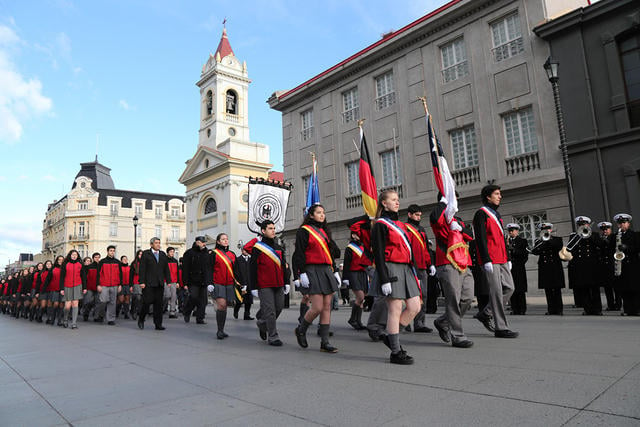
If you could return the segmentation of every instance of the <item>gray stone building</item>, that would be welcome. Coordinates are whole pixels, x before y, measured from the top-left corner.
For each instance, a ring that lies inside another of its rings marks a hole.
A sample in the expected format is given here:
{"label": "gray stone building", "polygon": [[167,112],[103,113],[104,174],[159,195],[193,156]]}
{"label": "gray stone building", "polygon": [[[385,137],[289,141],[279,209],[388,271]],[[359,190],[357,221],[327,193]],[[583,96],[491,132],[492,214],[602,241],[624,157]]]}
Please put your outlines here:
{"label": "gray stone building", "polygon": [[[300,225],[305,201],[306,180],[311,170],[310,151],[317,152],[321,198],[337,241],[343,248],[347,238],[346,220],[362,214],[357,169],[359,154],[353,141],[358,141],[357,119],[366,118],[364,128],[379,189],[394,187],[401,193],[401,209],[415,202],[430,212],[437,195],[428,152],[425,113],[418,97],[426,96],[435,129],[442,143],[460,193],[460,215],[469,222],[480,205],[479,189],[491,180],[503,187],[504,202],[501,212],[506,222],[514,221],[522,224],[526,237],[534,237],[537,222],[550,221],[558,225],[558,234],[565,236],[570,232],[570,219],[551,87],[542,66],[549,54],[548,44],[533,33],[532,29],[546,20],[587,2],[574,0],[454,0],[376,42],[293,89],[274,93],[268,101],[271,107],[282,112],[284,167],[285,177],[293,182],[297,190],[290,199],[286,230],[292,232]],[[289,233],[284,239],[293,244]]]}
{"label": "gray stone building", "polygon": [[559,61],[559,82],[561,103],[565,119],[569,156],[574,182],[576,213],[589,216],[598,221],[605,220],[612,221],[612,216],[620,212],[631,213],[636,220],[640,220],[640,2],[632,0],[602,0],[589,6],[581,8],[536,27],[533,32],[549,43],[552,55]]}

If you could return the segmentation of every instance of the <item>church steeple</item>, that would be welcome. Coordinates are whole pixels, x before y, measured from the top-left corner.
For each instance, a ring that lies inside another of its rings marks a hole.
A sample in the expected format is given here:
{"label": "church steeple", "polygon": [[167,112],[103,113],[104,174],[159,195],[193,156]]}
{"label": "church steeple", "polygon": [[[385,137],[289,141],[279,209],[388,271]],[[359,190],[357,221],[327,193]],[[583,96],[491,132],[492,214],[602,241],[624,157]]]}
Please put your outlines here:
{"label": "church steeple", "polygon": [[235,56],[228,39],[226,27],[223,30],[221,38],[215,54],[216,60],[219,62],[227,56],[231,55]]}

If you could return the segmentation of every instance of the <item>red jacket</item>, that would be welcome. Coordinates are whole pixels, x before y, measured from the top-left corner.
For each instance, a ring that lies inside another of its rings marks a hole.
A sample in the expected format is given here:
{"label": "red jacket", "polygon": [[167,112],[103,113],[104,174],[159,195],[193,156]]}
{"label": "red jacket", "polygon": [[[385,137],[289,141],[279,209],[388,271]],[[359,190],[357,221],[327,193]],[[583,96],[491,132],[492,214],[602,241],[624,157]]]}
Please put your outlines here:
{"label": "red jacket", "polygon": [[319,242],[316,238],[310,235],[309,231],[305,229],[305,233],[309,234],[308,241],[305,251],[306,264],[325,264],[332,265],[333,262],[330,256],[324,248],[328,249],[329,241],[327,234],[322,228],[312,227],[313,231],[315,231],[315,235],[324,240],[324,245]]}
{"label": "red jacket", "polygon": [[398,220],[398,216],[397,212],[383,211],[381,218],[376,219],[375,223],[372,228],[371,237],[372,251],[379,280],[381,284],[387,283],[391,281],[388,269],[386,265],[387,262],[412,265],[413,262],[405,224]]}
{"label": "red jacket", "polygon": [[87,266],[83,266],[82,275],[84,288],[90,291],[97,291],[98,279],[98,263],[93,262]]}
{"label": "red jacket", "polygon": [[179,266],[178,261],[174,258],[168,258],[168,264],[171,281],[170,283],[178,283],[179,281]]}
{"label": "red jacket", "polygon": [[250,272],[249,276],[252,289],[257,289],[277,287],[283,287],[285,283],[285,263],[282,250],[272,239],[263,238],[262,242],[258,245],[254,244],[250,262]]}
{"label": "red jacket", "polygon": [[[436,266],[439,266],[451,264],[449,260],[447,259],[446,254],[450,229],[450,225],[446,222],[445,211],[446,206],[444,203],[440,202],[432,212],[430,216],[430,221],[436,242]],[[465,225],[463,221],[459,217],[455,217],[456,222],[463,228],[462,233],[463,240],[466,242],[473,240],[473,234],[471,229]],[[472,266],[471,256],[468,254],[467,261],[467,265],[462,267]]]}
{"label": "red jacket", "polygon": [[508,261],[502,219],[495,206],[489,206],[485,205],[475,213],[473,222],[476,240],[476,248],[478,256],[478,261],[481,265],[490,262],[496,264],[504,264]]}
{"label": "red jacket", "polygon": [[406,225],[407,232],[412,248],[415,265],[417,269],[426,270],[431,264],[431,260],[428,249],[428,242],[426,234],[423,228],[409,222]]}
{"label": "red jacket", "polygon": [[131,280],[130,271],[131,267],[127,264],[123,264],[121,265],[122,275],[122,285],[124,286],[128,286],[131,284]]}
{"label": "red jacket", "polygon": [[61,270],[60,266],[55,265],[52,269],[49,275],[47,276],[46,289],[47,292],[55,292],[60,291],[60,278]]}
{"label": "red jacket", "polygon": [[114,258],[106,257],[100,261],[99,265],[98,286],[103,286],[110,287],[117,286],[121,285],[122,281],[122,273],[120,261]]}
{"label": "red jacket", "polygon": [[61,271],[61,281],[65,287],[74,287],[83,285],[81,276],[82,264],[79,260],[74,261],[65,261],[62,266]]}
{"label": "red jacket", "polygon": [[[216,246],[216,250],[212,251],[213,263],[213,283],[216,285],[233,285],[234,283],[233,264],[235,263],[236,257],[233,252],[221,247]],[[225,259],[220,259],[220,256],[217,255],[217,251],[224,253]]]}

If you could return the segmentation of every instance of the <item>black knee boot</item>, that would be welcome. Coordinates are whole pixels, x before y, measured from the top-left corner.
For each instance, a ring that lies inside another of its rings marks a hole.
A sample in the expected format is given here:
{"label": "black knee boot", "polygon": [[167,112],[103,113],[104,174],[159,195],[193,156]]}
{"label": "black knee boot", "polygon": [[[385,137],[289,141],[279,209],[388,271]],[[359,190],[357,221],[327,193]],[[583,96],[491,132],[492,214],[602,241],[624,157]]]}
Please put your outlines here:
{"label": "black knee boot", "polygon": [[309,309],[309,305],[307,304],[301,303],[299,309],[300,315],[298,319],[298,322],[301,323],[306,313]]}
{"label": "black knee boot", "polygon": [[252,304],[249,304],[245,303],[244,318],[244,320],[254,320],[250,315],[250,309]]}
{"label": "black knee boot", "polygon": [[216,335],[218,339],[223,339],[229,336],[224,331],[224,327],[226,322],[227,312],[226,310],[217,310],[216,313],[216,318],[218,330]]}

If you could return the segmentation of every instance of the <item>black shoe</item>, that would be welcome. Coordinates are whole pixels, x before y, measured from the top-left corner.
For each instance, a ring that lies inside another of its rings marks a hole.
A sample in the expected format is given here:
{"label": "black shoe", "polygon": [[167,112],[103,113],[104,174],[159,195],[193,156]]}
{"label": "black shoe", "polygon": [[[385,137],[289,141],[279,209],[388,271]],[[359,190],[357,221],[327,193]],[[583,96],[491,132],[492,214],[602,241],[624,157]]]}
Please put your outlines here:
{"label": "black shoe", "polygon": [[[124,314],[124,318],[125,320],[129,320],[130,318],[129,314],[125,312]],[[175,314],[173,317],[174,318],[176,318]],[[171,319],[171,316],[170,317]]]}
{"label": "black shoe", "polygon": [[405,365],[410,365],[414,363],[414,361],[412,357],[407,354],[403,349],[402,351],[401,351],[397,353],[391,353],[390,358],[390,363],[394,364]]}
{"label": "black shoe", "polygon": [[254,318],[249,315],[250,316],[245,316],[244,315],[243,320],[255,320],[255,318]]}
{"label": "black shoe", "polygon": [[405,332],[412,332],[412,328],[411,325],[407,325],[404,329]]}
{"label": "black shoe", "polygon": [[208,324],[203,320],[198,320],[197,319],[196,324],[204,325]]}
{"label": "black shoe", "polygon": [[309,347],[306,339],[306,335],[304,332],[300,331],[299,327],[296,327],[294,331],[297,341],[300,347],[305,348]]}
{"label": "black shoe", "polygon": [[466,340],[456,341],[452,342],[452,347],[461,348],[469,348],[473,346],[473,342],[471,340],[465,339]]}
{"label": "black shoe", "polygon": [[111,321],[107,322],[107,324],[111,326],[115,325],[115,321]]}
{"label": "black shoe", "polygon": [[239,312],[234,310],[233,315],[234,318],[237,319],[238,319]]}
{"label": "black shoe", "polygon": [[155,326],[155,330],[164,330],[167,329],[163,326]]}
{"label": "black shoe", "polygon": [[87,314],[85,315],[83,315],[83,321],[87,322],[89,318],[89,315]]}
{"label": "black shoe", "polygon": [[185,322],[185,323],[189,323],[190,319],[190,315],[189,313],[185,313],[183,317]]}
{"label": "black shoe", "polygon": [[477,319],[477,320],[481,322],[486,329],[490,332],[495,332],[495,327],[492,322],[492,318],[487,316],[480,313],[479,313],[473,317]]}
{"label": "black shoe", "polygon": [[355,320],[348,320],[348,324],[354,328],[356,330],[360,330],[359,327],[358,322]]}
{"label": "black shoe", "polygon": [[496,330],[494,334],[496,338],[516,338],[520,335],[519,334],[518,332],[513,331],[506,329],[508,330]]}
{"label": "black shoe", "polygon": [[72,331],[74,329],[77,329],[78,328],[76,324],[72,324],[71,327]]}
{"label": "black shoe", "polygon": [[216,335],[217,339],[221,340],[227,337],[228,335],[222,331],[217,331]]}
{"label": "black shoe", "polygon": [[414,332],[419,333],[430,333],[434,330],[426,326],[422,326],[420,327],[414,327]]}
{"label": "black shoe", "polygon": [[437,319],[434,320],[434,325],[437,330],[442,341],[446,342],[444,343],[448,343],[451,341],[449,333],[441,324],[441,322]]}
{"label": "black shoe", "polygon": [[260,337],[263,341],[267,340],[267,332],[266,328],[259,326],[258,327],[259,331],[259,335]]}
{"label": "black shoe", "polygon": [[320,351],[321,350],[322,352],[333,353],[331,354],[339,352],[338,351],[338,348],[335,347],[330,344],[331,343],[325,342],[327,343],[321,343]]}
{"label": "black shoe", "polygon": [[137,324],[139,328],[139,329],[143,330],[144,328],[144,320],[141,319],[143,318],[138,318]]}
{"label": "black shoe", "polygon": [[282,341],[278,339],[271,341],[268,343],[269,345],[278,347],[283,345]]}
{"label": "black shoe", "polygon": [[376,330],[368,330],[368,334],[371,340],[375,342],[379,341],[380,339],[380,333]]}
{"label": "black shoe", "polygon": [[68,321],[66,320],[64,320],[62,324],[62,325],[64,328],[68,328]]}

